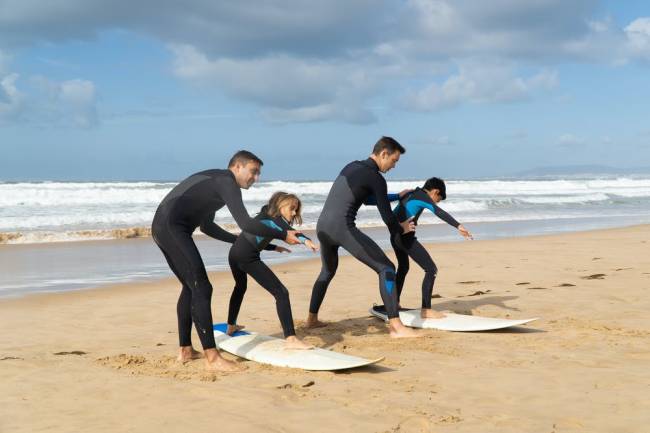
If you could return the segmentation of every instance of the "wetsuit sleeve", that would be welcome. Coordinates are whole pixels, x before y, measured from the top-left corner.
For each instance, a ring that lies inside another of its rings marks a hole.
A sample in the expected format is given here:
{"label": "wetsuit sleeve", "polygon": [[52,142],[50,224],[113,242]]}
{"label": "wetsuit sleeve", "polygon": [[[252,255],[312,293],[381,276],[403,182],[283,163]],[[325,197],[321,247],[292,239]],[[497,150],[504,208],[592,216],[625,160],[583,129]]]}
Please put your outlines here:
{"label": "wetsuit sleeve", "polygon": [[[301,232],[297,232],[296,235],[296,236],[300,241],[303,245],[307,240],[311,240],[310,238],[305,235]],[[289,226],[288,230],[296,230],[296,229],[290,226]]]}
{"label": "wetsuit sleeve", "polygon": [[250,217],[243,203],[241,192],[240,188],[233,182],[219,182],[219,191],[224,202],[241,230],[259,236],[282,240],[286,239],[287,234],[286,230],[282,230],[278,231],[272,228],[266,226],[259,221]]}
{"label": "wetsuit sleeve", "polygon": [[[363,203],[365,205],[377,205],[377,201],[375,195],[371,195],[367,197]],[[390,193],[386,195],[389,202],[392,202],[400,200],[400,197],[398,193]]]}
{"label": "wetsuit sleeve", "polygon": [[263,248],[265,249],[263,250],[271,251],[275,251],[277,249],[277,245],[273,244],[269,244]]}
{"label": "wetsuit sleeve", "polygon": [[442,209],[433,203],[427,203],[426,207],[434,213],[438,217],[450,225],[456,228],[461,224],[455,220],[452,216]]}
{"label": "wetsuit sleeve", "polygon": [[213,212],[201,223],[200,228],[201,232],[215,239],[230,243],[234,243],[237,237],[237,236],[227,231],[215,223],[214,222],[215,213]]}
{"label": "wetsuit sleeve", "polygon": [[389,229],[391,233],[396,233],[400,234],[404,232],[396,216],[391,209],[387,194],[387,187],[385,179],[380,175],[378,173],[372,185],[373,193],[377,201],[377,207],[382,219]]}

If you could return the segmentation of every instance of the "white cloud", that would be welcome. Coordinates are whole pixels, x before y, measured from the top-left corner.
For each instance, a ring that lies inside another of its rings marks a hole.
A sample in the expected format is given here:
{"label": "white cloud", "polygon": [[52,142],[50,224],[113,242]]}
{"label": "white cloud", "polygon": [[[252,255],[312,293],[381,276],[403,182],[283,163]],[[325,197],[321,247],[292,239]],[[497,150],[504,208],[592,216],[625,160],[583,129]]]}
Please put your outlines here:
{"label": "white cloud", "polygon": [[44,77],[32,77],[29,81],[30,86],[24,86],[20,89],[18,83],[20,76],[14,72],[0,80],[0,123],[18,122],[41,126],[59,125],[83,128],[93,127],[98,124],[98,119],[96,105],[96,93],[94,84],[90,81],[77,79],[59,82],[52,81]]}
{"label": "white cloud", "polygon": [[631,22],[624,30],[628,40],[628,45],[632,54],[643,58],[650,59],[650,17],[642,17]]}
{"label": "white cloud", "polygon": [[23,97],[17,88],[15,84],[19,77],[18,74],[10,74],[0,79],[0,124],[4,121],[12,120],[16,118],[21,109]]}
{"label": "white cloud", "polygon": [[586,140],[583,138],[570,133],[566,133],[558,137],[558,143],[563,146],[577,146],[582,145],[586,143]]}
{"label": "white cloud", "polygon": [[326,120],[341,120],[353,123],[366,123],[374,121],[374,115],[363,107],[363,101],[374,89],[376,77],[368,74],[363,69],[351,62],[327,62],[320,60],[303,59],[281,55],[250,59],[222,58],[211,60],[203,53],[194,47],[185,45],[170,47],[175,55],[173,72],[180,77],[206,85],[221,88],[227,93],[240,99],[263,105],[263,113],[268,120],[278,123],[319,121]]}
{"label": "white cloud", "polygon": [[482,64],[477,61],[460,66],[458,74],[450,76],[442,85],[431,84],[419,91],[410,91],[403,99],[405,107],[415,111],[433,111],[451,108],[464,103],[491,103],[520,101],[528,98],[537,90],[550,90],[557,86],[558,79],[555,71],[543,70],[532,76],[525,78],[515,76],[511,66],[496,64]]}
{"label": "white cloud", "polygon": [[[119,29],[150,35],[168,44],[174,56],[174,71],[181,79],[212,86],[236,98],[255,104],[271,121],[315,121],[333,119],[355,122],[372,121],[373,115],[367,107],[371,99],[408,86],[408,80],[415,79],[422,84],[420,89],[412,90],[404,100],[411,109],[425,111],[445,109],[465,103],[498,103],[525,100],[537,92],[554,88],[559,80],[554,66],[566,60],[612,63],[623,63],[635,57],[650,57],[648,18],[639,18],[624,29],[616,28],[611,19],[599,17],[601,6],[599,0],[495,0],[488,2],[464,0],[387,0],[379,3],[373,0],[302,2],[287,0],[251,0],[246,2],[145,0],[135,2],[123,0],[63,0],[52,3],[38,0],[4,0],[0,23],[0,40],[5,47],[30,45],[42,41],[62,41],[95,37],[101,31]],[[496,59],[486,64],[473,65],[473,59]],[[460,71],[442,76],[441,70],[454,70],[460,64]],[[518,72],[532,69],[540,71],[532,75]],[[2,55],[0,51],[0,74],[2,70]]]}

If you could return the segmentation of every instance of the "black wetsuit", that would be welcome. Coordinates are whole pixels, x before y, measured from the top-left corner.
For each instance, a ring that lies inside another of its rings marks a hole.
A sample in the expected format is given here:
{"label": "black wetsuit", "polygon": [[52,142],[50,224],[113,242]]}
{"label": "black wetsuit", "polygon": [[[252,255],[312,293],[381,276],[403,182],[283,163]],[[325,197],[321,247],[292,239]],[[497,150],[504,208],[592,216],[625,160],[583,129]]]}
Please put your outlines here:
{"label": "black wetsuit", "polygon": [[191,326],[194,322],[204,350],[216,347],[213,333],[211,307],[212,286],[209,281],[204,264],[192,237],[194,230],[198,227],[207,235],[216,239],[232,243],[237,237],[213,223],[216,211],[226,206],[241,229],[255,234],[281,239],[286,239],[286,230],[278,231],[268,227],[250,217],[244,206],[240,189],[231,170],[214,169],[196,173],[184,180],[171,190],[158,207],[152,223],[152,234],[155,241],[162,251],[171,269],[182,284],[182,289],[177,305],[178,325],[180,346],[191,346]]}
{"label": "black wetsuit", "polygon": [[343,247],[353,256],[376,271],[379,276],[380,293],[390,319],[398,317],[397,302],[397,294],[395,290],[395,269],[393,264],[375,242],[356,227],[355,220],[358,208],[374,195],[382,219],[389,229],[392,237],[396,237],[399,244],[402,229],[396,217],[391,211],[390,204],[387,198],[387,190],[386,181],[379,171],[377,164],[370,158],[363,161],[355,161],[345,166],[332,185],[317,224],[317,234],[320,244],[321,251],[322,269],[313,287],[310,305],[310,312],[316,314],[319,310],[330,282],[335,275],[338,264],[338,248]]}
{"label": "black wetsuit", "polygon": [[[431,298],[437,272],[437,267],[426,250],[416,238],[415,231],[401,236],[401,246],[391,239],[398,263],[396,281],[398,301],[401,295],[405,279],[409,269],[409,256],[424,270],[425,274],[422,284],[422,309],[431,309]],[[423,210],[428,209],[441,219],[456,228],[460,225],[454,218],[435,204],[424,189],[418,188],[403,197],[393,211],[401,223],[411,218],[416,224]]]}
{"label": "black wetsuit", "polygon": [[[247,286],[247,273],[275,297],[277,313],[282,326],[285,338],[295,334],[288,290],[286,288],[267,265],[260,260],[260,250],[274,250],[278,247],[271,243],[272,237],[256,236],[248,232],[242,232],[231,248],[229,254],[229,263],[235,282],[235,286],[230,299],[228,317],[228,324],[235,325]],[[266,215],[266,208],[262,209],[255,219],[265,225],[278,231],[295,230],[280,216],[274,218]],[[301,242],[304,243],[310,239],[301,233],[295,234]]]}

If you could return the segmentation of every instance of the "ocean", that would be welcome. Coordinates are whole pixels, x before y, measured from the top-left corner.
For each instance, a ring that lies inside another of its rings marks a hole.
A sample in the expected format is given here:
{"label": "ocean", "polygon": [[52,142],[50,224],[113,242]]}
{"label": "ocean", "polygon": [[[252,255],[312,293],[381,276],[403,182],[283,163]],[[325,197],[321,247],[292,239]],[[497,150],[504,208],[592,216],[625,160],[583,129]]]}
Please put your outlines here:
{"label": "ocean", "polygon": [[[134,281],[171,275],[160,253],[149,239],[124,239],[146,235],[157,205],[176,182],[51,182],[0,182],[0,296],[18,296],[30,293],[67,290],[98,286],[109,283]],[[650,175],[620,177],[604,176],[520,179],[447,180],[447,199],[439,205],[461,222],[480,239],[533,235],[650,223]],[[273,192],[281,190],[298,194],[303,202],[303,229],[308,231],[314,227],[332,182],[321,181],[271,181],[259,183],[243,193],[245,205],[251,214],[256,213]],[[461,239],[454,230],[428,212],[420,218],[418,237],[425,241],[453,241]],[[362,205],[356,222],[384,247],[389,248],[386,231],[375,207]],[[203,236],[196,236],[208,269],[225,269],[228,246]],[[388,181],[388,189],[392,193],[422,185],[424,179]],[[267,254],[268,260],[281,261],[314,256],[296,246],[292,255]],[[215,221],[229,229],[237,229],[226,208],[216,214]]]}
{"label": "ocean", "polygon": [[[11,244],[124,238],[147,232],[158,203],[177,182],[0,182],[0,243]],[[650,176],[643,178],[622,177],[604,178],[521,180],[454,180],[446,182],[448,199],[439,205],[459,220],[467,224],[483,222],[546,220],[562,218],[601,218],[638,217],[641,222],[650,212]],[[313,229],[332,182],[310,181],[299,182],[271,181],[262,182],[243,192],[245,204],[251,214],[257,213],[273,192],[282,190],[299,194],[303,202],[304,227]],[[382,224],[376,209],[364,206],[360,210],[357,223],[363,228]],[[388,186],[391,193],[421,185],[423,180],[389,181]],[[237,228],[225,207],[216,214],[215,221],[229,228]],[[424,224],[442,223],[435,216],[425,213],[420,221]]]}

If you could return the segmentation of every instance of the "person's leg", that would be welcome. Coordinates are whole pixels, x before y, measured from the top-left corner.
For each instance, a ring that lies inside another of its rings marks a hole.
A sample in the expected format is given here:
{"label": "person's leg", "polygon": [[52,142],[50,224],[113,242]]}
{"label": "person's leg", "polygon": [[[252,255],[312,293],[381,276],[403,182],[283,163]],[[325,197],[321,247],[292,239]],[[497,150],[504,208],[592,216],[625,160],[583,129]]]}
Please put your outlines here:
{"label": "person's leg", "polygon": [[288,290],[286,288],[268,266],[260,260],[256,260],[242,265],[242,268],[261,286],[274,296],[276,304],[277,313],[283,330],[284,336],[287,341],[289,348],[308,349],[313,347],[302,342],[296,337],[291,308]]}
{"label": "person's leg", "polygon": [[228,322],[228,328],[227,333],[230,335],[238,330],[243,329],[243,327],[237,325],[237,319],[244,296],[247,289],[247,275],[241,268],[232,252],[229,256],[229,263],[232,274],[235,281],[235,285],[230,298],[227,324]]}
{"label": "person's leg", "polygon": [[433,311],[431,308],[431,298],[437,272],[437,268],[431,257],[422,244],[419,241],[415,240],[409,247],[409,255],[423,270],[425,274],[422,283],[422,303],[421,305],[423,318],[442,318],[447,316],[442,313]]}
{"label": "person's leg", "polygon": [[[155,240],[164,252],[174,272],[179,276],[184,286],[188,287],[191,293],[190,308],[191,316],[200,339],[206,358],[206,367],[211,370],[228,370],[232,371],[238,369],[236,364],[222,358],[216,348],[212,326],[211,301],[212,289],[202,260],[198,250],[192,239],[190,234],[182,231],[168,230],[163,236],[157,235]],[[181,302],[181,312],[185,311],[186,297]],[[182,314],[179,318],[179,324],[185,323],[186,319]]]}
{"label": "person's leg", "polygon": [[320,245],[320,251],[322,267],[319,275],[313,286],[312,293],[310,301],[309,314],[306,325],[308,327],[314,327],[323,326],[324,324],[318,320],[318,313],[326,293],[328,287],[336,272],[338,265],[338,252],[339,246],[333,242],[331,238],[320,230],[317,234]]}
{"label": "person's leg", "polygon": [[397,299],[397,292],[395,286],[395,269],[392,263],[377,244],[369,237],[357,229],[353,228],[347,231],[341,246],[356,258],[377,272],[379,277],[379,284],[380,294],[384,303],[389,321],[389,328],[391,337],[414,337],[420,335],[412,329],[405,327],[400,320]]}
{"label": "person's leg", "polygon": [[192,317],[191,314],[191,291],[187,285],[183,282],[183,278],[171,259],[160,244],[156,241],[170,268],[182,285],[181,291],[177,303],[177,315],[179,342],[179,354],[177,359],[182,362],[186,362],[201,357],[201,353],[193,349],[191,338]]}
{"label": "person's leg", "polygon": [[401,295],[406,276],[409,271],[409,258],[408,253],[395,244],[391,236],[391,244],[395,253],[397,261],[397,269],[395,282],[396,286],[398,307],[399,309],[400,303]]}

